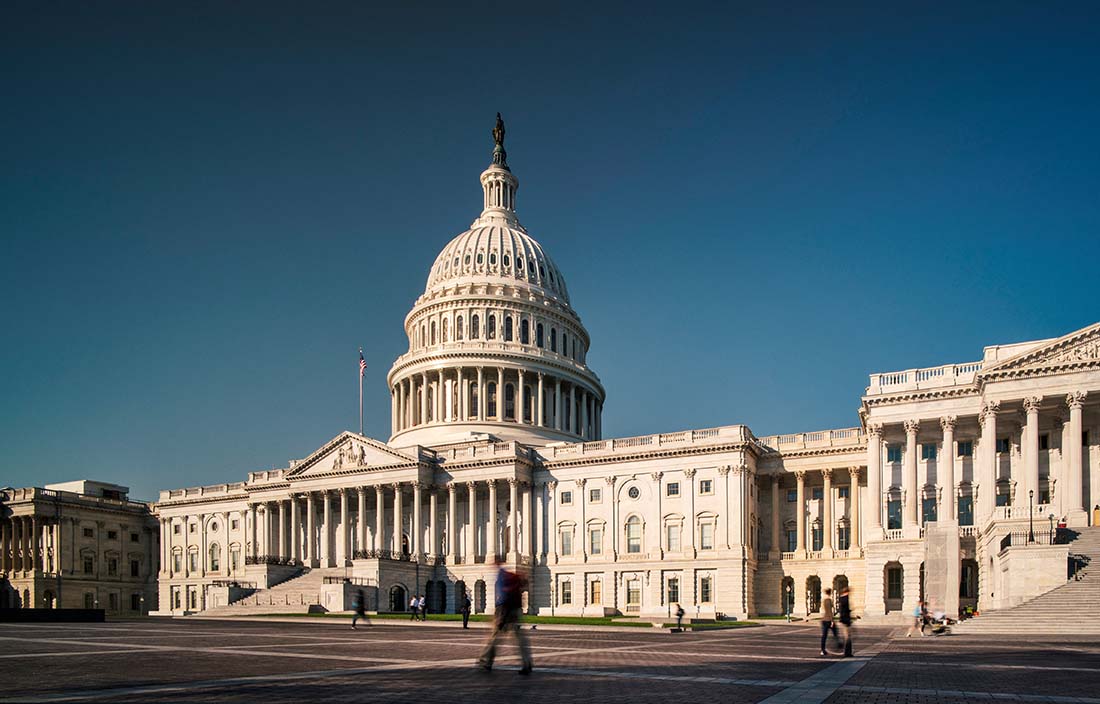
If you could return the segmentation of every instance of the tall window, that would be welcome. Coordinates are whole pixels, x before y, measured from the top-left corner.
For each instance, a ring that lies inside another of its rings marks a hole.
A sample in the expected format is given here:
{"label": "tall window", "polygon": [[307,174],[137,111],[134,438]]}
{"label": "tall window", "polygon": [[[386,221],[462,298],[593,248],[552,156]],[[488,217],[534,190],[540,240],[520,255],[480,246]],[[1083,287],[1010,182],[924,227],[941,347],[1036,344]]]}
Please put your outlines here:
{"label": "tall window", "polygon": [[627,521],[626,528],[627,552],[631,554],[639,554],[642,550],[642,526],[641,519],[637,516],[633,516]]}
{"label": "tall window", "polygon": [[812,528],[812,550],[819,551],[823,549],[823,526],[819,523],[815,523]]}
{"label": "tall window", "polygon": [[603,528],[592,528],[589,532],[589,554],[594,555],[598,555],[602,554],[603,533]]}
{"label": "tall window", "polygon": [[973,497],[970,495],[965,495],[958,498],[958,519],[960,525],[973,525],[974,521],[973,514]]}
{"label": "tall window", "polygon": [[704,576],[700,578],[700,584],[699,599],[700,603],[712,603],[713,579],[711,576]]}
{"label": "tall window", "polygon": [[433,320],[430,324],[430,345],[435,345],[437,341],[437,323]]}
{"label": "tall window", "polygon": [[923,443],[921,446],[921,459],[927,461],[936,459],[937,453],[937,446],[933,443]]}
{"label": "tall window", "polygon": [[602,603],[602,584],[601,580],[597,579],[590,582],[590,596],[589,600],[591,604],[598,605]]}
{"label": "tall window", "polygon": [[486,333],[487,339],[491,340],[496,338],[496,315],[490,314],[487,318],[487,323],[486,325],[487,329]]}
{"label": "tall window", "polygon": [[900,499],[892,499],[887,502],[887,529],[899,529],[902,527],[901,504]]}
{"label": "tall window", "polygon": [[189,553],[189,570],[193,573],[198,571],[198,555],[197,551],[193,551]]}
{"label": "tall window", "polygon": [[489,382],[487,385],[487,413],[490,418],[495,418],[497,414],[497,388],[495,382]]}
{"label": "tall window", "polygon": [[563,528],[560,533],[561,539],[561,554],[564,556],[572,555],[572,530],[567,528]]}
{"label": "tall window", "polygon": [[209,547],[209,569],[212,571],[218,571],[220,568],[220,547],[216,542]]}
{"label": "tall window", "polygon": [[572,601],[572,587],[571,580],[566,579],[561,581],[560,598],[560,603],[563,605],[571,605]]}
{"label": "tall window", "polygon": [[442,322],[442,342],[449,342],[449,320],[445,317]]}
{"label": "tall window", "polygon": [[516,420],[515,407],[515,387],[511,384],[505,384],[505,401],[504,414],[506,420]]}
{"label": "tall window", "polygon": [[848,550],[850,547],[850,527],[846,524],[840,524],[837,529],[837,550]]}
{"label": "tall window", "polygon": [[666,549],[671,552],[678,552],[681,550],[680,531],[680,526],[676,524],[671,524],[666,526]]}
{"label": "tall window", "polygon": [[680,597],[679,578],[675,577],[671,577],[667,579],[666,592],[666,602],[669,604],[674,604],[680,602]]}
{"label": "tall window", "polygon": [[173,556],[173,573],[178,574],[182,572],[182,554],[176,552]]}
{"label": "tall window", "polygon": [[556,328],[552,327],[550,331],[550,345],[551,351],[556,352],[557,350],[557,337]]}
{"label": "tall window", "polygon": [[887,598],[892,599],[901,599],[903,594],[903,572],[901,567],[892,567],[887,569]]}
{"label": "tall window", "polygon": [[458,316],[456,322],[456,339],[460,341],[464,340],[464,320],[462,316]]}
{"label": "tall window", "polygon": [[480,316],[476,314],[471,316],[470,331],[470,339],[478,339],[480,336]]}
{"label": "tall window", "polygon": [[795,552],[797,549],[797,531],[793,529],[786,530],[786,552]]}
{"label": "tall window", "polygon": [[568,354],[568,337],[567,333],[563,332],[561,338],[562,336],[562,354]]}
{"label": "tall window", "polygon": [[936,499],[933,497],[925,497],[922,501],[922,517],[924,523],[933,522],[937,521],[937,512]]}
{"label": "tall window", "polygon": [[236,572],[239,568],[239,561],[240,551],[238,547],[234,547],[230,549],[230,570]]}
{"label": "tall window", "polygon": [[530,343],[529,327],[529,323],[526,319],[522,319],[520,325],[520,343],[526,345]]}
{"label": "tall window", "polygon": [[108,576],[116,576],[118,573],[118,559],[111,557],[107,559],[108,571]]}
{"label": "tall window", "polygon": [[700,525],[700,550],[712,550],[714,547],[714,523],[704,523]]}
{"label": "tall window", "polygon": [[536,345],[540,348],[544,347],[544,329],[542,323],[536,323]]}
{"label": "tall window", "polygon": [[130,577],[140,577],[140,560],[130,560]]}
{"label": "tall window", "polygon": [[504,334],[503,339],[508,342],[513,341],[513,320],[512,316],[505,315],[504,320]]}
{"label": "tall window", "polygon": [[634,578],[627,581],[627,604],[629,610],[632,606],[634,608],[630,610],[637,610],[637,607],[640,606],[641,598],[641,580]]}
{"label": "tall window", "polygon": [[900,463],[902,460],[902,449],[900,445],[891,445],[887,447],[887,462],[894,463]]}

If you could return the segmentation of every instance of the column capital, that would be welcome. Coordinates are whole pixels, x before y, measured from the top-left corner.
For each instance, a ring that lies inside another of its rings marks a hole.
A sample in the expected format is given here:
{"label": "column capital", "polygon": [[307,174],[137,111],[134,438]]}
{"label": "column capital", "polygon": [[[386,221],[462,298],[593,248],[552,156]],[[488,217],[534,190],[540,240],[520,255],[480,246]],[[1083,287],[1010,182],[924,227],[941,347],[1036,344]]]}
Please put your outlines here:
{"label": "column capital", "polygon": [[663,476],[663,472],[658,471],[650,474],[654,482],[660,482]]}
{"label": "column capital", "polygon": [[356,489],[357,495],[363,496],[365,495],[367,491],[367,487],[363,486],[356,487]]}
{"label": "column capital", "polygon": [[449,495],[454,495],[456,492],[456,484],[453,482],[451,482],[446,485],[446,489]]}
{"label": "column capital", "polygon": [[999,411],[1000,405],[1000,401],[998,400],[983,402],[979,416],[980,421],[984,420],[987,417],[994,415]]}
{"label": "column capital", "polygon": [[396,492],[400,492],[402,488],[403,484],[402,482],[391,482],[390,485],[392,489]]}
{"label": "column capital", "polygon": [[416,479],[408,483],[413,487],[414,490],[420,490],[428,486],[430,486],[418,479]]}
{"label": "column capital", "polygon": [[870,437],[881,438],[883,431],[883,423],[867,423],[867,432]]}
{"label": "column capital", "polygon": [[777,473],[772,475],[771,474],[772,483],[776,486],[778,486],[781,481],[781,475]]}
{"label": "column capital", "polygon": [[947,415],[939,419],[941,428],[944,432],[953,431],[955,430],[957,423],[957,416],[953,415]]}
{"label": "column capital", "polygon": [[1071,410],[1081,410],[1083,404],[1087,397],[1088,393],[1087,391],[1077,391],[1071,392],[1066,396],[1066,403]]}
{"label": "column capital", "polygon": [[476,482],[472,481],[468,481],[464,483],[468,491],[472,493],[476,490]]}
{"label": "column capital", "polygon": [[858,483],[858,482],[862,475],[863,468],[858,466],[850,467],[848,471],[853,482]]}
{"label": "column capital", "polygon": [[805,478],[806,474],[806,470],[799,470],[794,473],[796,478],[799,482],[803,482]]}
{"label": "column capital", "polygon": [[550,491],[555,491],[558,483],[556,480],[550,480],[545,483],[547,487],[548,487]]}
{"label": "column capital", "polygon": [[521,481],[517,478],[513,477],[508,477],[506,481],[507,481],[508,485],[513,487],[518,485]]}
{"label": "column capital", "polygon": [[829,467],[827,467],[820,470],[823,478],[826,479],[831,480],[833,469]]}
{"label": "column capital", "polygon": [[578,488],[582,488],[583,489],[587,481],[587,479],[582,477],[575,480],[575,483]]}
{"label": "column capital", "polygon": [[1038,414],[1040,406],[1042,402],[1042,398],[1037,396],[1033,396],[1031,397],[1026,397],[1023,401],[1023,406],[1026,414]]}
{"label": "column capital", "polygon": [[683,470],[685,475],[688,479],[692,479],[695,475],[697,470],[694,468],[688,468]]}
{"label": "column capital", "polygon": [[718,471],[719,475],[724,476],[728,475],[731,469],[731,465],[723,465],[718,467],[717,471]]}
{"label": "column capital", "polygon": [[617,481],[617,477],[613,475],[605,476],[605,481],[608,485],[613,487]]}
{"label": "column capital", "polygon": [[910,435],[915,435],[918,433],[920,426],[920,422],[917,418],[903,421],[904,428],[907,436]]}

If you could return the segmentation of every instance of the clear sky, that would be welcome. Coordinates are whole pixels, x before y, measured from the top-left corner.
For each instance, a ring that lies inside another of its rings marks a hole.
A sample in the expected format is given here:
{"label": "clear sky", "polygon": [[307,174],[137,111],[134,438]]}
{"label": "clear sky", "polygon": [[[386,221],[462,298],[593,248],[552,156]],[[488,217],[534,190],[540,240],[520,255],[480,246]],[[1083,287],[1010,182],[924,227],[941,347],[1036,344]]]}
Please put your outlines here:
{"label": "clear sky", "polygon": [[1100,7],[1095,3],[843,3],[665,3],[662,11],[642,4],[460,3],[68,3],[4,4],[0,16],[0,485],[20,486],[87,477],[127,484],[139,498],[155,498],[157,489],[243,480],[247,471],[285,465],[357,423],[357,353],[362,344],[368,361],[366,433],[385,440],[390,428],[385,372],[407,345],[402,326],[438,251],[477,216],[495,112],[504,113],[521,220],[558,263],[593,342],[588,361],[606,385],[605,436],[622,436],[746,422],[758,435],[853,426],[868,373],[980,359],[982,345],[1057,336],[1099,320],[1100,204]]}

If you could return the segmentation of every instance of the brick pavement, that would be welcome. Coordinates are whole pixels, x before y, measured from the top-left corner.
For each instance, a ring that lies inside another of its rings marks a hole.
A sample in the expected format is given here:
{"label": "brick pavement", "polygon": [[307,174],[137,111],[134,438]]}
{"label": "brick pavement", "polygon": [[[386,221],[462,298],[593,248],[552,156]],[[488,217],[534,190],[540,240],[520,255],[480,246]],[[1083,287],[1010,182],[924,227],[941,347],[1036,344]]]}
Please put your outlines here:
{"label": "brick pavement", "polygon": [[[538,631],[530,634],[537,669],[529,679],[518,675],[514,647],[504,648],[496,671],[485,675],[472,666],[486,633],[419,624],[352,629],[340,622],[273,623],[200,620],[122,620],[103,624],[0,624],[0,702],[22,701],[157,702],[235,702],[265,700],[265,704],[322,699],[329,701],[484,701],[488,700],[650,702],[677,700],[737,702],[784,701],[879,702],[975,702],[996,695],[1022,695],[1030,701],[1069,701],[1060,697],[1095,697],[1093,681],[1100,680],[1100,643],[1084,641],[996,641],[965,637],[887,640],[888,630],[861,629],[856,646],[877,655],[852,661],[817,658],[816,628],[778,626],[670,635],[666,632]],[[1056,696],[1046,683],[1048,675],[1059,682]]]}

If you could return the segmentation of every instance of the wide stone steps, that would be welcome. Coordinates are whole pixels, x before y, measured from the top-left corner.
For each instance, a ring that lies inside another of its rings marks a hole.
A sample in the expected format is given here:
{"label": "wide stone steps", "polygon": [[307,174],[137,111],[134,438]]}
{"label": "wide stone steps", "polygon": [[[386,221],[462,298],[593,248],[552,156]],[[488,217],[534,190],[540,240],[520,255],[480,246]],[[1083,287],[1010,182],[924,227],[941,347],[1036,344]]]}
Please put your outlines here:
{"label": "wide stone steps", "polygon": [[300,575],[266,589],[259,590],[228,605],[206,610],[199,615],[206,617],[222,616],[258,615],[276,613],[306,613],[313,609],[320,608],[322,587],[326,577],[335,577],[344,576],[344,568],[319,568],[306,570]]}
{"label": "wide stone steps", "polygon": [[1016,633],[1100,635],[1100,614],[1094,606],[1100,603],[1100,528],[1081,528],[1078,538],[1069,545],[1070,554],[1088,557],[1088,563],[1080,570],[1076,579],[1071,579],[1061,586],[1012,608],[987,613],[957,625],[954,631],[960,634],[1003,634]]}

